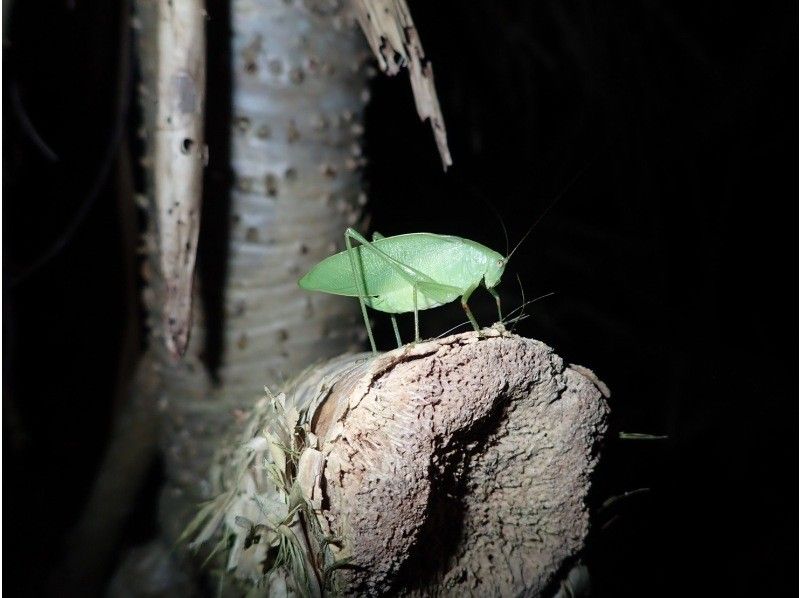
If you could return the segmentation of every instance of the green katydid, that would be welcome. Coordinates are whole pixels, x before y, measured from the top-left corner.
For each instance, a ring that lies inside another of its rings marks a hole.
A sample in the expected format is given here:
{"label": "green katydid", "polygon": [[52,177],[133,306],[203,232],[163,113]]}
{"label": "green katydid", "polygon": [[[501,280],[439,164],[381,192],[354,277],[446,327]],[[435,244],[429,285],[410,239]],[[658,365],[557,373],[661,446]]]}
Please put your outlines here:
{"label": "green katydid", "polygon": [[[372,243],[350,227],[345,232],[346,250],[328,257],[320,262],[298,281],[302,289],[359,298],[362,313],[373,353],[377,351],[365,306],[390,314],[398,346],[402,346],[395,314],[414,312],[415,341],[419,342],[419,328],[418,311],[444,305],[460,297],[462,305],[474,329],[479,333],[480,329],[467,303],[472,293],[483,283],[497,303],[499,321],[503,322],[500,298],[494,287],[498,284],[509,260],[533,230],[594,161],[594,156],[572,179],[551,202],[506,257],[479,243],[459,237],[427,233],[412,233],[386,237],[375,232]],[[357,240],[361,244],[354,248],[350,239]]]}
{"label": "green katydid", "polygon": [[[402,345],[397,325],[395,314],[414,312],[415,341],[419,342],[419,326],[418,311],[443,305],[460,297],[462,306],[476,332],[480,329],[467,303],[471,295],[482,283],[495,298],[499,317],[502,322],[500,298],[494,287],[498,284],[511,254],[505,257],[483,245],[465,238],[427,233],[413,233],[387,237],[375,234],[372,243],[350,227],[345,232],[346,250],[328,257],[320,262],[298,281],[301,288],[346,296],[358,297],[373,353],[377,351],[367,313],[366,306],[390,314],[398,346]],[[353,248],[351,239],[361,244]]]}

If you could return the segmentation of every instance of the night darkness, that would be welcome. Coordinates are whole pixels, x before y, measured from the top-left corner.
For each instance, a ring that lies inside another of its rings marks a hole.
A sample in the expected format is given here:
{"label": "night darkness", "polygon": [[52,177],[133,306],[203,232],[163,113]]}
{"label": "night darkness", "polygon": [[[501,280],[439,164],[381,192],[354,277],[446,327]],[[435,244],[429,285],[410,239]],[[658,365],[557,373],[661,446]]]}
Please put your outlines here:
{"label": "night darkness", "polygon": [[[512,245],[552,205],[511,262],[500,289],[507,310],[521,304],[519,276],[527,299],[553,293],[530,306],[517,331],[550,344],[566,361],[591,367],[611,389],[612,428],[593,487],[593,509],[611,496],[646,487],[596,517],[586,556],[596,596],[768,596],[797,592],[797,311],[798,11],[794,3],[612,3],[494,0],[412,2],[410,6],[434,71],[455,165],[444,175],[428,125],[419,123],[406,76],[375,78],[366,118],[366,153],[372,229],[387,235],[423,231],[460,235],[504,252],[506,242],[495,210],[505,222]],[[143,344],[136,290],[138,267],[130,254],[141,224],[130,197],[141,181],[136,140],[135,61],[121,34],[119,5],[99,0],[41,3],[16,1],[4,27],[3,84],[3,492],[4,588],[11,595],[42,595],[42,585],[87,494],[121,396],[120,387]],[[130,523],[129,543],[141,541],[151,532],[157,469]],[[464,318],[456,304],[420,315],[424,334],[437,335]],[[226,56],[218,53],[209,70],[210,108],[224,110]],[[210,124],[211,178],[224,179],[224,161],[214,163],[214,139],[224,138],[225,114]],[[224,48],[225,15],[209,2],[211,48]],[[478,291],[473,301],[478,321],[490,322],[494,310],[491,297]],[[615,440],[619,431],[668,435],[668,440]],[[391,328],[382,321],[379,344],[391,347]]]}

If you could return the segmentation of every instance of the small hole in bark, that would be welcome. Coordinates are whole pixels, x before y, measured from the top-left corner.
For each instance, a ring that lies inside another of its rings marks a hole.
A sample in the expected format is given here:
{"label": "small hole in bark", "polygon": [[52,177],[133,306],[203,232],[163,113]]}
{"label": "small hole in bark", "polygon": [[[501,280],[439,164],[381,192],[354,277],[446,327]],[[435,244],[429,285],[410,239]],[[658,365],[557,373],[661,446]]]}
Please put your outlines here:
{"label": "small hole in bark", "polygon": [[278,192],[278,184],[277,177],[273,174],[267,174],[264,179],[265,189],[266,195],[270,197],[275,197]]}
{"label": "small hole in bark", "polygon": [[254,227],[249,227],[246,232],[246,241],[254,243],[258,241],[259,237],[258,230]]}
{"label": "small hole in bark", "polygon": [[238,317],[243,316],[246,312],[246,308],[247,308],[246,304],[243,300],[239,300],[241,301],[236,302],[233,308],[233,316]]}
{"label": "small hole in bark", "polygon": [[244,68],[247,74],[252,75],[256,73],[258,69],[255,61],[247,61]]}
{"label": "small hole in bark", "polygon": [[185,155],[190,154],[192,148],[195,142],[190,138],[184,138],[181,144],[181,152]]}
{"label": "small hole in bark", "polygon": [[245,117],[238,117],[234,119],[235,126],[237,130],[243,133],[247,131],[250,127],[250,122],[249,118]]}
{"label": "small hole in bark", "polygon": [[287,168],[284,175],[287,180],[291,181],[296,180],[297,176],[297,172],[295,168],[289,167],[291,168]]}
{"label": "small hole in bark", "polygon": [[247,193],[252,191],[253,187],[253,182],[252,178],[248,177],[243,177],[237,180],[236,186],[238,190]]}
{"label": "small hole in bark", "polygon": [[311,127],[316,131],[321,131],[327,129],[329,125],[328,120],[325,115],[320,113],[316,113],[311,116],[310,121]]}
{"label": "small hole in bark", "polygon": [[266,139],[270,137],[271,133],[270,127],[265,124],[260,126],[256,134],[259,139]]}
{"label": "small hole in bark", "polygon": [[294,121],[290,121],[287,130],[287,142],[292,143],[296,141],[300,138],[300,133]]}
{"label": "small hole in bark", "polygon": [[303,70],[299,67],[295,67],[290,71],[289,76],[290,81],[296,85],[302,83],[305,77]]}

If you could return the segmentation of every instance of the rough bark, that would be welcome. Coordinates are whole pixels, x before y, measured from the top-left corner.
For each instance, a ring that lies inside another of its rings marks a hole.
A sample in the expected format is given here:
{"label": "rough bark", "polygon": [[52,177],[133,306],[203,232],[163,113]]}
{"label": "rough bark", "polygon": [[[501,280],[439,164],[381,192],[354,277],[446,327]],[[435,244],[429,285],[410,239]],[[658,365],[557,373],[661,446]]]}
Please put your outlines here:
{"label": "rough bark", "polygon": [[[143,74],[140,94],[145,120],[143,130],[150,189],[146,203],[150,216],[144,240],[146,289],[144,296],[156,371],[160,377],[161,447],[166,460],[167,487],[163,493],[160,512],[168,543],[177,539],[199,502],[208,498],[207,469],[217,441],[236,422],[242,407],[267,384],[276,384],[309,364],[359,346],[364,338],[356,324],[357,304],[331,296],[302,293],[296,281],[300,274],[341,245],[344,228],[357,224],[366,199],[361,189],[361,115],[366,98],[366,48],[353,18],[347,16],[339,3],[268,0],[234,0],[231,4],[231,90],[210,90],[231,95],[230,168],[233,181],[228,207],[216,211],[224,221],[204,223],[204,227],[230,228],[225,245],[206,253],[226,265],[225,276],[203,292],[203,271],[194,292],[195,315],[187,350],[181,362],[175,363],[165,348],[160,316],[170,292],[159,267],[161,256],[155,225],[152,170],[158,109],[152,89],[159,69],[152,34],[157,22],[158,1],[138,0],[137,17],[142,34],[138,40]],[[208,296],[219,297],[220,313],[209,316]],[[209,169],[226,172],[229,165],[216,163],[212,147]],[[207,197],[206,202],[225,202],[223,197]],[[210,354],[217,355],[215,364],[208,364]]]}
{"label": "rough bark", "polygon": [[[146,150],[141,160],[146,176],[146,192],[138,202],[148,213],[148,228],[143,240],[145,292],[144,299],[152,342],[142,365],[156,386],[162,451],[166,457],[168,484],[162,499],[161,519],[165,528],[164,545],[154,544],[152,555],[172,545],[199,501],[209,496],[206,471],[217,438],[240,420],[241,407],[264,385],[279,382],[308,364],[354,348],[363,342],[354,303],[324,295],[306,295],[296,287],[296,276],[339,246],[343,229],[358,224],[366,198],[360,187],[362,108],[367,99],[366,47],[344,2],[321,0],[234,0],[231,4],[231,90],[210,89],[210,93],[231,94],[230,164],[233,182],[228,209],[215,210],[226,220],[203,225],[230,230],[225,247],[214,248],[220,262],[227,262],[225,276],[202,289],[195,282],[193,270],[198,228],[200,175],[206,157],[218,174],[228,167],[205,153],[203,123],[205,88],[203,3],[199,0],[135,0],[135,22],[141,79],[139,93],[144,121],[140,133]],[[145,450],[130,453],[129,435],[120,434],[109,455],[125,454],[138,466],[123,477],[134,489],[152,453]],[[421,44],[412,40],[400,50],[413,52],[419,90],[433,93],[432,78],[424,85]],[[95,526],[107,541],[97,548],[107,552],[122,520],[117,516]],[[160,561],[140,550],[126,568],[134,581],[143,567]],[[199,299],[217,295],[222,306],[218,315]],[[119,463],[113,459],[105,465],[113,481]],[[154,570],[154,587],[166,583],[160,570]],[[441,123],[438,107],[427,116]],[[447,149],[442,126],[436,136]],[[108,494],[100,489],[95,499],[105,500]],[[182,363],[173,359],[187,349]],[[205,200],[224,203],[224,199],[212,196]],[[404,22],[413,27],[407,9]]]}
{"label": "rough bark", "polygon": [[[607,404],[600,389],[604,387],[587,368],[568,366],[545,344],[497,330],[485,330],[482,337],[472,332],[405,347],[376,357],[360,355],[339,359],[310,371],[286,391],[287,427],[294,421],[306,421],[313,440],[302,450],[296,467],[298,481],[326,536],[342,540],[326,563],[349,558],[347,568],[340,570],[340,585],[349,595],[402,595],[539,596],[556,581],[557,574],[582,547],[588,531],[589,515],[585,501],[606,424]],[[262,469],[264,460],[247,453],[247,475],[238,466],[236,498],[227,503],[228,512],[217,520],[230,522],[239,514],[257,523],[274,521],[264,511],[270,484]],[[264,574],[263,544],[237,555],[235,576],[252,580]],[[273,441],[254,424],[249,438],[238,438],[234,444],[262,449]],[[248,532],[228,522],[226,531],[240,539]]]}

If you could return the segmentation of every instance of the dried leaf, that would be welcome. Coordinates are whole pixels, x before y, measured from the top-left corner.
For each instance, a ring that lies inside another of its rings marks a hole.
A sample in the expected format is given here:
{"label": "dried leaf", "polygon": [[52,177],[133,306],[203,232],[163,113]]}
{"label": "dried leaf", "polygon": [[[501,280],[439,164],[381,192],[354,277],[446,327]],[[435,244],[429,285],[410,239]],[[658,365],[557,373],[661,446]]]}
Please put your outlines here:
{"label": "dried leaf", "polygon": [[321,479],[324,466],[324,458],[321,452],[315,449],[307,448],[302,453],[298,462],[296,480],[305,498],[312,506],[316,511],[322,508],[322,498]]}

